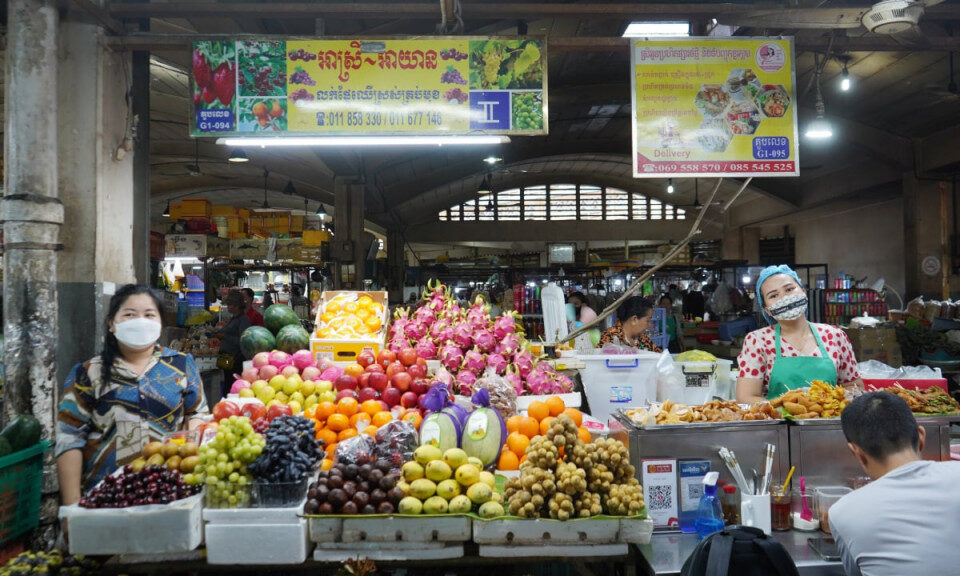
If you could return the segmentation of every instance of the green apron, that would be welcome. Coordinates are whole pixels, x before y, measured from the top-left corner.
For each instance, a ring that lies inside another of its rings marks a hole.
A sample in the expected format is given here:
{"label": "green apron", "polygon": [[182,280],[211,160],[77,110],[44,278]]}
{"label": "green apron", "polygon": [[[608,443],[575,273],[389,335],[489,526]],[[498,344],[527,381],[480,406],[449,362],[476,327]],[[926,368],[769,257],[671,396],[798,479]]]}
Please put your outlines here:
{"label": "green apron", "polygon": [[776,356],[769,380],[767,398],[772,399],[776,398],[791,390],[804,387],[814,380],[820,380],[835,386],[838,382],[838,375],[836,367],[830,358],[816,330],[808,323],[821,352],[821,357],[783,357],[781,351],[781,329],[779,323],[775,328],[775,334]]}

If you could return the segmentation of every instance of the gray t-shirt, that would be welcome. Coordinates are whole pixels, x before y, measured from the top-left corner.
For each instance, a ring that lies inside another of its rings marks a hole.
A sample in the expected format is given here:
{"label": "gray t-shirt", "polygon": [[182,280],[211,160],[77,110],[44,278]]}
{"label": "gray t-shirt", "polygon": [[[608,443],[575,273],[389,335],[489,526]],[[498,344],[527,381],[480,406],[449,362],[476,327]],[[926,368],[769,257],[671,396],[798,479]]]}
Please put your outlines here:
{"label": "gray t-shirt", "polygon": [[830,508],[829,519],[832,533],[837,542],[848,576],[899,576],[911,574],[936,576],[960,573],[960,489],[960,462],[915,461],[901,466],[873,482],[845,496]]}

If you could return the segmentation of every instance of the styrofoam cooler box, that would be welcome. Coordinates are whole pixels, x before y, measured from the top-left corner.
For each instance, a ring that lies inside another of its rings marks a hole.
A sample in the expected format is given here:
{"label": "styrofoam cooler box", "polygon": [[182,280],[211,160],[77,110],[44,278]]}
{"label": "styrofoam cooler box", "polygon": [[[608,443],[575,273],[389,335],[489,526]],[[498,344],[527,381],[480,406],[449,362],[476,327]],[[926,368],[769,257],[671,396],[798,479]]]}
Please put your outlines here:
{"label": "styrofoam cooler box", "polygon": [[198,547],[203,540],[202,504],[204,495],[200,494],[165,505],[138,506],[116,509],[88,509],[73,505],[59,508],[59,518],[68,520],[69,530],[69,550],[71,554],[100,555],[166,553],[190,551]]}
{"label": "styrofoam cooler box", "polygon": [[675,366],[680,370],[685,381],[683,397],[678,399],[672,398],[675,402],[679,402],[690,405],[697,405],[709,402],[718,391],[718,362],[675,362]]}
{"label": "styrofoam cooler box", "polygon": [[621,355],[601,354],[580,356],[586,366],[580,373],[589,406],[591,415],[605,423],[617,409],[647,404],[656,400],[657,382],[657,364],[661,354],[651,352],[641,352],[630,355]]}
{"label": "styrofoam cooler box", "polygon": [[[533,401],[544,401],[554,395],[525,395],[517,397],[517,409],[525,412]],[[573,393],[559,394],[558,396],[563,400],[564,404],[567,408],[579,408],[581,405],[581,395],[578,391]]]}
{"label": "styrofoam cooler box", "polygon": [[311,548],[307,536],[307,521],[299,518],[295,523],[275,524],[254,523],[250,524],[238,524],[228,523],[220,524],[210,523],[206,525],[205,536],[208,563],[213,564],[248,565],[269,565],[300,564],[305,561]]}
{"label": "styrofoam cooler box", "polygon": [[472,530],[472,519],[468,516],[454,515],[441,516],[407,517],[389,516],[385,517],[355,518],[323,517],[312,516],[309,520],[310,541],[320,543],[382,543],[386,545],[405,543],[465,542],[471,540]]}

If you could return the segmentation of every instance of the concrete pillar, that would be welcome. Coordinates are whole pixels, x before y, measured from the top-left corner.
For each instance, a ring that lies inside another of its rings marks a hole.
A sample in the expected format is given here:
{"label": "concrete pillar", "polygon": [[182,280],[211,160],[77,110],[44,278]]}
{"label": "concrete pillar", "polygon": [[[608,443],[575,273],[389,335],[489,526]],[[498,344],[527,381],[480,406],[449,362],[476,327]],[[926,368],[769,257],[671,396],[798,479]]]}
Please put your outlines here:
{"label": "concrete pillar", "polygon": [[135,134],[133,165],[133,201],[134,205],[133,236],[133,246],[134,266],[137,283],[151,285],[153,278],[150,256],[150,94],[150,53],[145,51],[135,51],[132,56],[132,117]]}
{"label": "concrete pillar", "polygon": [[335,281],[341,289],[361,289],[363,285],[365,260],[364,227],[364,193],[365,187],[361,184],[350,183],[345,179],[338,178],[335,182],[335,195],[334,222],[336,234],[331,245],[332,256],[337,259],[339,270]]}
{"label": "concrete pillar", "polygon": [[104,335],[103,322],[107,305],[116,285],[135,281],[133,227],[135,220],[133,174],[139,148],[118,161],[114,153],[125,135],[128,110],[127,95],[132,64],[128,53],[114,53],[104,48],[103,33],[85,14],[70,13],[60,25],[59,82],[64,89],[59,93],[59,190],[66,211],[60,239],[64,246],[59,255],[60,308],[59,323],[61,333],[58,346],[58,379],[62,382],[72,365],[88,360],[101,350]]}
{"label": "concrete pillar", "polygon": [[[4,415],[4,423],[17,414],[32,414],[42,423],[44,439],[53,440],[58,383],[56,377],[57,309],[57,254],[60,226],[63,221],[63,207],[57,196],[57,36],[58,16],[57,3],[52,0],[10,0],[7,4],[5,123],[4,135],[5,193],[1,204],[4,233],[4,276],[3,295],[4,329]],[[51,543],[55,527],[57,482],[52,452],[47,452],[44,465],[40,544]]]}
{"label": "concrete pillar", "polygon": [[[905,173],[903,179],[904,246],[909,248],[904,251],[904,267],[906,287],[905,301],[920,295],[939,299],[941,295],[941,227],[941,215],[940,192],[937,182],[917,180],[912,173]],[[948,228],[952,230],[952,204],[948,201],[946,216]],[[937,268],[936,273],[930,274],[935,268],[924,269],[924,260],[930,266]]]}
{"label": "concrete pillar", "polygon": [[386,240],[387,260],[387,276],[389,288],[389,302],[403,302],[403,290],[405,283],[406,257],[405,256],[406,252],[404,238],[402,232],[398,229],[389,229]]}

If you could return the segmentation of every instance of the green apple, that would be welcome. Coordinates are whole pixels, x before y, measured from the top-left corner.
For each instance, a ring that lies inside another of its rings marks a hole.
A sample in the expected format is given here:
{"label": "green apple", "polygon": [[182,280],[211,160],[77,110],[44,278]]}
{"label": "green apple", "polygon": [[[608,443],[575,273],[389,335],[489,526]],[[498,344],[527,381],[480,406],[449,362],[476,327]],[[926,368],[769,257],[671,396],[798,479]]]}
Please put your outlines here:
{"label": "green apple", "polygon": [[268,386],[259,392],[256,396],[259,400],[265,404],[267,404],[275,398],[276,393],[272,387]]}
{"label": "green apple", "polygon": [[309,408],[317,405],[320,401],[316,394],[311,394],[305,398],[304,403],[304,408]]}
{"label": "green apple", "polygon": [[316,391],[319,393],[323,393],[328,392],[333,390],[333,382],[326,380],[320,380],[316,382]]}
{"label": "green apple", "polygon": [[254,391],[250,388],[244,388],[240,390],[238,394],[240,398],[253,398],[256,396],[255,395]]}
{"label": "green apple", "polygon": [[302,406],[304,405],[305,399],[303,395],[298,391],[289,394],[289,402],[296,402]]}
{"label": "green apple", "polygon": [[270,387],[276,392],[281,392],[284,388],[287,381],[287,378],[281,375],[277,375],[272,378],[269,382]]}
{"label": "green apple", "polygon": [[300,391],[304,397],[309,397],[316,389],[316,383],[310,380],[305,380],[300,386]]}
{"label": "green apple", "polygon": [[335,402],[337,394],[332,391],[326,391],[320,394],[319,397],[320,402]]}

